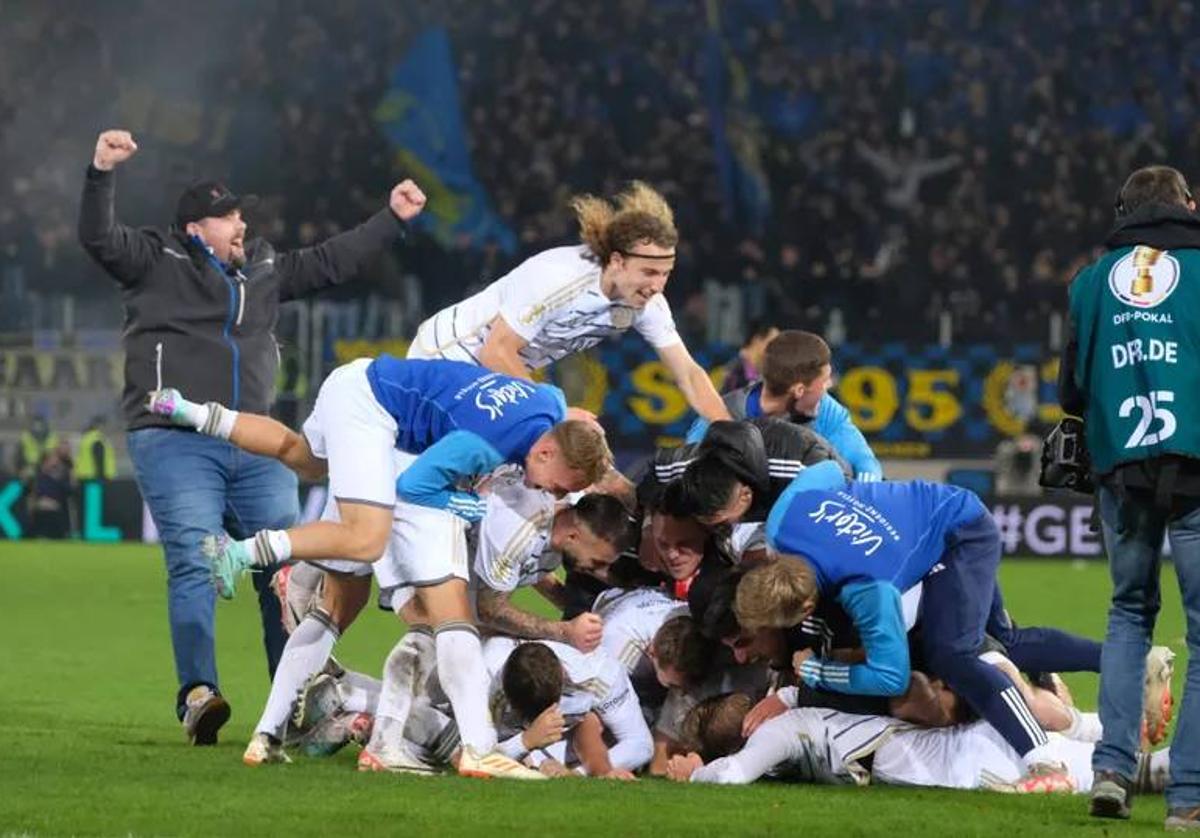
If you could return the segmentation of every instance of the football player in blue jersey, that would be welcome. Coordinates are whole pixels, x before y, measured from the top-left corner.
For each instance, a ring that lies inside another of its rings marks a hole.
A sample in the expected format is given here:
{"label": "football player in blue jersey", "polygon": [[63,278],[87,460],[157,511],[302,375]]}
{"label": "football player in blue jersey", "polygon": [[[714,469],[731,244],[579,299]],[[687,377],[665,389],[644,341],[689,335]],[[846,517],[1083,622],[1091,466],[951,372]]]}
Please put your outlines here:
{"label": "football player in blue jersey", "polygon": [[[849,411],[830,393],[834,380],[831,349],[819,335],[803,331],[789,330],[780,333],[768,343],[763,356],[762,380],[724,394],[722,398],[732,419],[737,420],[765,417],[788,421],[808,427],[824,438],[852,467],[855,479],[865,481],[882,479],[882,467],[860,430],[854,425]],[[686,438],[689,443],[702,441],[708,429],[708,420],[700,417],[690,428]]]}
{"label": "football player in blue jersey", "polygon": [[794,660],[798,675],[810,686],[855,694],[895,696],[907,690],[911,674],[907,634],[902,615],[901,594],[919,582],[923,585],[921,643],[929,675],[940,678],[1001,734],[1024,759],[1029,772],[1027,789],[1070,791],[1068,772],[1048,756],[1046,735],[1013,683],[978,658],[986,632],[1004,644],[1010,658],[1024,671],[1096,671],[1099,667],[1099,644],[1050,629],[1015,628],[1007,618],[996,578],[1002,549],[995,523],[978,497],[963,488],[920,481],[860,483],[848,481],[833,463],[822,463],[803,472],[776,502],[767,520],[767,540],[782,557],[776,562],[748,571],[738,586],[735,601],[737,620],[744,630],[789,627],[804,621],[821,597],[835,598],[852,618],[866,654],[863,663],[849,664],[823,660],[801,651]]}

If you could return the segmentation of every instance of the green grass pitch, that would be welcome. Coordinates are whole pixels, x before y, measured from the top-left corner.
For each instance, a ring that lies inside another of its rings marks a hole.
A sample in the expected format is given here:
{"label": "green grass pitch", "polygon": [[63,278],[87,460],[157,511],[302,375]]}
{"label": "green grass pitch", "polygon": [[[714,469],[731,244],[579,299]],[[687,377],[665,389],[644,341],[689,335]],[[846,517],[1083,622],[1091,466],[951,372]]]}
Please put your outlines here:
{"label": "green grass pitch", "polygon": [[[885,788],[816,788],[767,783],[745,788],[687,787],[654,780],[625,784],[588,780],[564,780],[541,784],[357,774],[351,748],[328,760],[297,759],[294,765],[248,769],[239,759],[268,691],[253,602],[247,595],[218,607],[219,659],[223,687],[235,711],[216,748],[187,748],[173,714],[173,673],[165,612],[164,576],[157,548],[43,542],[0,546],[0,835],[611,835],[766,834],[797,835],[1110,835],[1161,834],[1165,806],[1160,797],[1138,799],[1132,824],[1089,820],[1084,798],[1018,798],[995,794]],[[1009,561],[1001,574],[1010,609],[1019,621],[1050,623],[1097,637],[1102,633],[1109,586],[1103,563]],[[368,609],[340,645],[338,656],[352,667],[376,673],[400,630],[392,617]],[[1164,571],[1164,610],[1157,635],[1177,652],[1177,691],[1186,661],[1178,593],[1169,571]],[[1085,675],[1068,680],[1081,707],[1095,707],[1096,679]]]}

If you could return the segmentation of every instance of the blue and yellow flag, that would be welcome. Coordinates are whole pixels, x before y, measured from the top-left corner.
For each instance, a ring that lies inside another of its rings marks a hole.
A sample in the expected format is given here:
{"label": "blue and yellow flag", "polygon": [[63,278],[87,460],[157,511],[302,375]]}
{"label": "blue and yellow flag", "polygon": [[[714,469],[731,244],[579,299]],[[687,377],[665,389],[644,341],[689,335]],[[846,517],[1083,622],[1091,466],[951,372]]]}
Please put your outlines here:
{"label": "blue and yellow flag", "polygon": [[708,109],[717,173],[725,200],[725,220],[754,232],[762,232],[771,211],[771,188],[762,159],[763,127],[750,102],[750,81],[743,65],[721,32],[721,5],[714,0],[708,0],[706,6],[708,26],[703,47],[703,88]]}
{"label": "blue and yellow flag", "polygon": [[393,147],[397,163],[417,182],[429,199],[425,210],[414,222],[419,228],[427,230],[445,245],[461,246],[464,237],[472,248],[493,242],[508,253],[516,249],[516,236],[492,208],[487,194],[472,172],[461,113],[456,70],[447,33],[442,27],[432,27],[419,34],[392,73],[390,87],[373,115]]}

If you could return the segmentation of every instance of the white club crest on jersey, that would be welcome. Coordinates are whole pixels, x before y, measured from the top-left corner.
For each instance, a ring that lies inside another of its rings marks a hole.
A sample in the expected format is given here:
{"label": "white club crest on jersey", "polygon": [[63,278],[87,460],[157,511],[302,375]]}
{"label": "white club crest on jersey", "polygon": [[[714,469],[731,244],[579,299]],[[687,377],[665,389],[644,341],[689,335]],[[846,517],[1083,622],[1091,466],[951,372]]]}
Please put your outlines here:
{"label": "white club crest on jersey", "polygon": [[1142,309],[1156,307],[1171,295],[1178,285],[1180,274],[1179,262],[1166,251],[1143,246],[1137,246],[1113,265],[1108,276],[1109,287],[1114,296],[1124,304]]}
{"label": "white club crest on jersey", "polygon": [[636,313],[633,309],[622,306],[614,306],[611,311],[611,317],[613,328],[623,331],[631,327],[636,317]]}

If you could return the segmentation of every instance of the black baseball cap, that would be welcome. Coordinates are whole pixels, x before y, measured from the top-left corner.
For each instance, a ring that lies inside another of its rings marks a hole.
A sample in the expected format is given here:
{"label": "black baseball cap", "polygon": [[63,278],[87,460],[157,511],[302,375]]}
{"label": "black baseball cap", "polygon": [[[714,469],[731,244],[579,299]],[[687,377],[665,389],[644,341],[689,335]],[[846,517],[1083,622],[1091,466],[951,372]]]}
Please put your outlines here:
{"label": "black baseball cap", "polygon": [[258,202],[257,196],[253,195],[238,196],[222,183],[210,180],[204,180],[192,184],[183,192],[178,201],[175,221],[180,226],[209,217],[220,217],[226,215],[236,209],[254,207]]}

